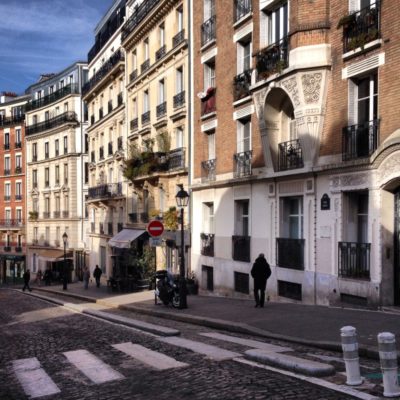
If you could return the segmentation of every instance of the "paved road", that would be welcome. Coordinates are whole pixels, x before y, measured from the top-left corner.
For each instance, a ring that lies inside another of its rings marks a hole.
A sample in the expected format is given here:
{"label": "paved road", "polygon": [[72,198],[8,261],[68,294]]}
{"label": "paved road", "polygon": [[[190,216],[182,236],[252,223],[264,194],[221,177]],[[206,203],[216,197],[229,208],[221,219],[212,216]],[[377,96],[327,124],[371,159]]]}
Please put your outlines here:
{"label": "paved road", "polygon": [[[164,339],[75,313],[14,291],[0,290],[0,299],[0,399],[8,400],[32,398],[57,399],[198,399],[232,399],[315,400],[352,399],[353,397],[285,375],[237,361],[236,357],[243,352],[243,346],[236,343],[221,342],[218,338],[198,334],[202,333],[215,334],[210,329],[195,327],[183,328],[181,338]],[[155,368],[162,366],[161,371]]]}

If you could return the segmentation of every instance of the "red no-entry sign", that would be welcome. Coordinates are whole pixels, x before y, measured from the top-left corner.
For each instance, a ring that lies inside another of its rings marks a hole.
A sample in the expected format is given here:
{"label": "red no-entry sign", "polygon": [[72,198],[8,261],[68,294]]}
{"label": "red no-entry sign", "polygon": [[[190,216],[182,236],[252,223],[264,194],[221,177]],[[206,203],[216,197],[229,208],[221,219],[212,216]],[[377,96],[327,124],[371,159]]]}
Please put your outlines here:
{"label": "red no-entry sign", "polygon": [[153,237],[158,237],[162,235],[164,231],[164,227],[163,223],[157,220],[152,220],[147,226],[147,232]]}

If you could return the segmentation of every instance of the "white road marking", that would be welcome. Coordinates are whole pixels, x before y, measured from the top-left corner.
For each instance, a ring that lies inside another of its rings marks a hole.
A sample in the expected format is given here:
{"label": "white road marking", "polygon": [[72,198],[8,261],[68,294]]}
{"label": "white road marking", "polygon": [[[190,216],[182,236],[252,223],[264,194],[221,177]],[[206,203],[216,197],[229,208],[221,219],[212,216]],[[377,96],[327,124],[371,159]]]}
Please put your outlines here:
{"label": "white road marking", "polygon": [[292,351],[292,348],[278,346],[263,342],[254,340],[245,339],[233,336],[217,333],[211,332],[209,333],[200,333],[200,335],[220,340],[224,341],[238,344],[249,347],[255,349],[260,349],[271,352],[283,352]]}
{"label": "white road marking", "polygon": [[290,376],[300,380],[306,381],[313,384],[336,391],[342,393],[364,400],[379,400],[379,398],[369,394],[357,390],[351,387],[344,385],[337,385],[326,380],[318,378],[307,376],[284,370],[279,369],[262,364],[252,361],[241,358],[235,358],[234,361],[256,367],[268,370],[284,375]]}
{"label": "white road marking", "polygon": [[185,348],[194,352],[205,355],[210,358],[217,361],[221,361],[235,358],[241,356],[240,354],[217,347],[199,342],[181,338],[175,337],[169,337],[167,338],[159,338],[159,340],[179,347]]}
{"label": "white road marking", "polygon": [[140,345],[129,342],[113,345],[113,347],[145,364],[146,364],[156,369],[161,370],[188,366],[188,364],[178,361],[161,353],[148,349]]}
{"label": "white road marking", "polygon": [[25,359],[13,360],[13,369],[27,396],[31,398],[35,398],[52,395],[60,392],[59,388],[41,367],[40,363],[37,358],[29,358]]}
{"label": "white road marking", "polygon": [[115,380],[124,379],[124,376],[110,367],[101,360],[87,351],[85,350],[77,350],[63,353],[69,361],[93,382],[97,384],[111,381]]}

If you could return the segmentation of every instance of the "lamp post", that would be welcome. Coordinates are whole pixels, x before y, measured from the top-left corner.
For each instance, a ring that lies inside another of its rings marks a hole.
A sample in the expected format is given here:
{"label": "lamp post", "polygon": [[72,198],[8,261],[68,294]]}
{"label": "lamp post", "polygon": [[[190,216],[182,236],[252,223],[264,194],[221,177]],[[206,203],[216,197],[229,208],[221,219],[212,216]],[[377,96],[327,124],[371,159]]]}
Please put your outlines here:
{"label": "lamp post", "polygon": [[184,228],[184,209],[188,204],[189,199],[189,195],[184,189],[182,184],[180,184],[180,189],[176,195],[176,201],[177,205],[180,209],[181,227],[181,247],[180,270],[180,282],[179,289],[180,303],[179,308],[182,309],[187,308],[187,292],[185,274],[185,257]]}
{"label": "lamp post", "polygon": [[68,236],[66,232],[65,231],[62,237],[64,245],[64,254],[63,273],[63,290],[67,290],[67,283],[68,279],[67,275],[66,258],[66,249],[68,238]]}

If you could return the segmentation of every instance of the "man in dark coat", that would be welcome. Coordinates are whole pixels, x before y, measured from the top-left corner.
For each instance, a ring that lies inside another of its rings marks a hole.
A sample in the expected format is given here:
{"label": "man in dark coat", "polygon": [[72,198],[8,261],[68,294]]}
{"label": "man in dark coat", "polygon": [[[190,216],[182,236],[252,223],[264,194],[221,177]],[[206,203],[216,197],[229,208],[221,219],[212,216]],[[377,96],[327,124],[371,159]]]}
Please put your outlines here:
{"label": "man in dark coat", "polygon": [[93,275],[96,281],[96,285],[98,289],[100,286],[100,279],[102,274],[102,270],[100,269],[98,265],[97,264],[93,273]]}
{"label": "man in dark coat", "polygon": [[23,290],[24,292],[26,288],[30,291],[32,291],[32,290],[29,285],[30,279],[30,272],[28,268],[24,273],[23,276],[24,283]]}
{"label": "man in dark coat", "polygon": [[251,275],[254,279],[254,295],[256,303],[255,307],[264,307],[265,296],[265,292],[267,280],[271,274],[271,270],[269,265],[265,258],[264,254],[262,252],[257,258],[254,263],[251,270]]}

